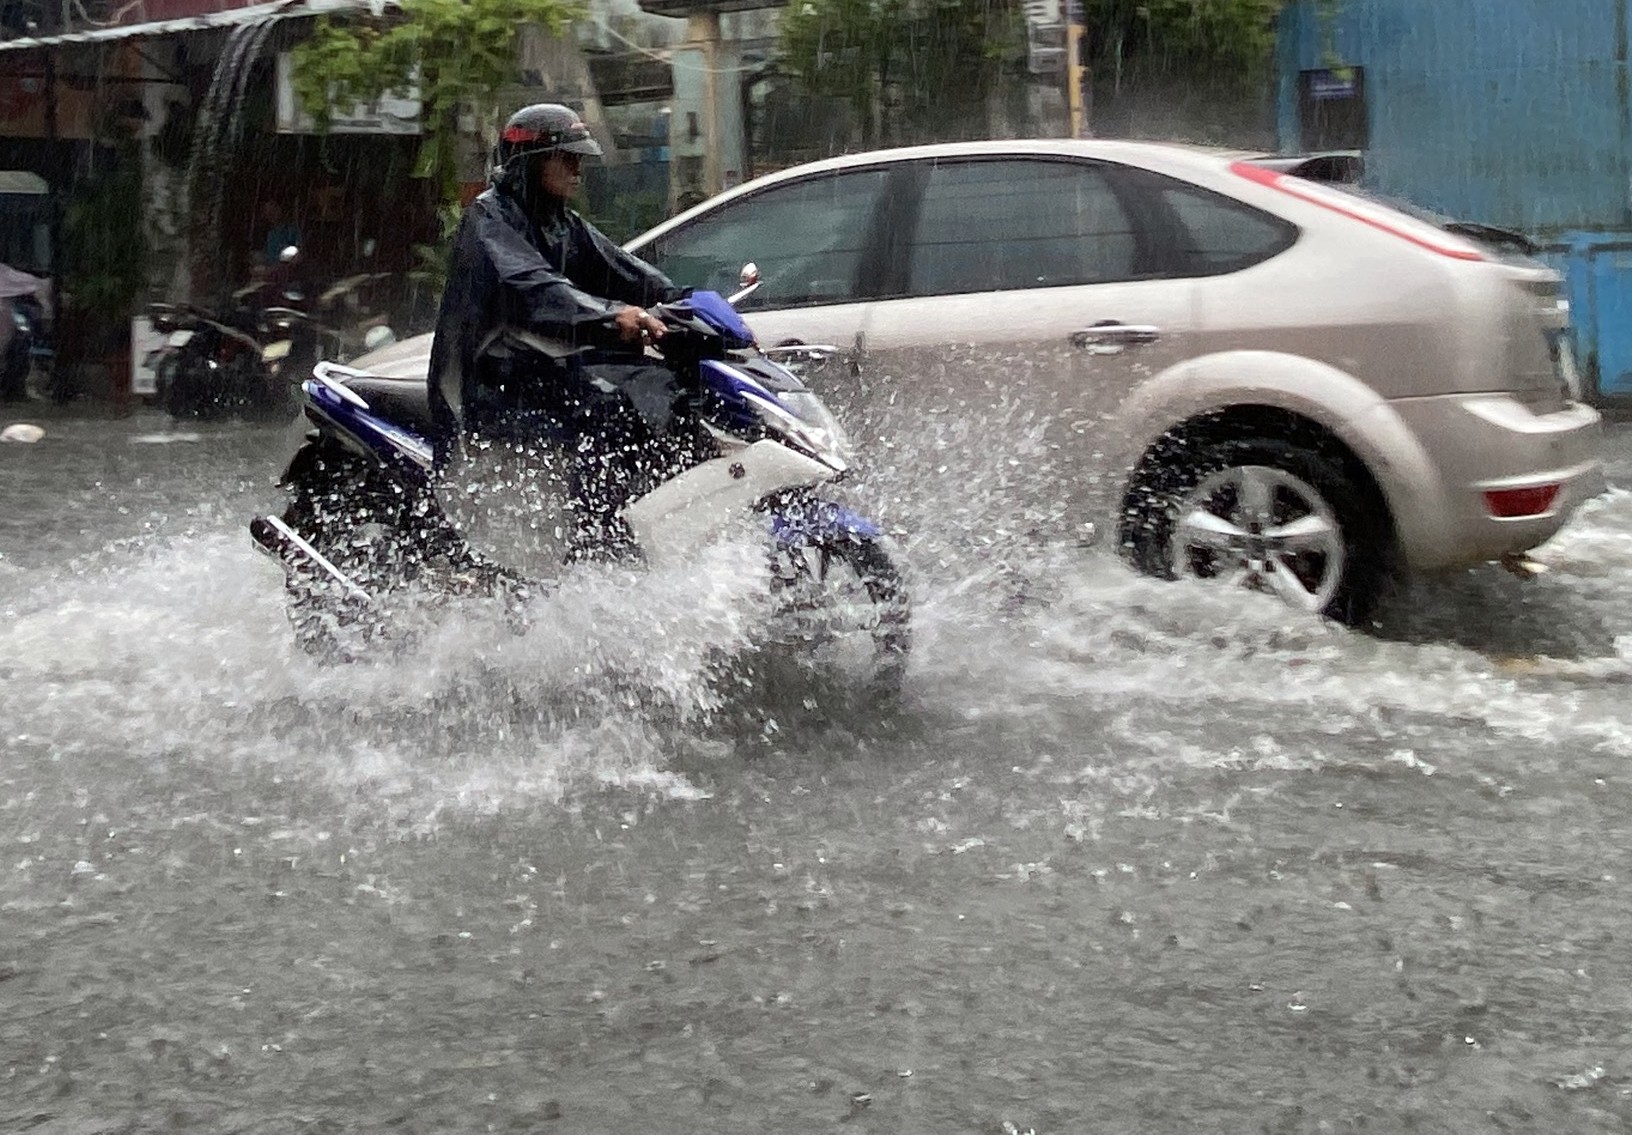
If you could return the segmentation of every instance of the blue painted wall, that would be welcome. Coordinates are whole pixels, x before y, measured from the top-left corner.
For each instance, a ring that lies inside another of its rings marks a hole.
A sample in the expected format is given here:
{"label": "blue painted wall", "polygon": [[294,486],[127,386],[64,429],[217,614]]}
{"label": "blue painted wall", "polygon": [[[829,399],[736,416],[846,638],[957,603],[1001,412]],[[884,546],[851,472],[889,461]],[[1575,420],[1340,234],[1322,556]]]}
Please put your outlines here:
{"label": "blue painted wall", "polygon": [[[1364,67],[1371,131],[1367,181],[1379,189],[1456,217],[1515,228],[1539,235],[1582,229],[1632,227],[1632,120],[1627,83],[1628,0],[1341,0],[1331,39],[1340,62]],[[1299,0],[1280,17],[1278,108],[1279,137],[1284,150],[1298,148],[1297,74],[1324,65],[1321,20],[1310,0]]]}
{"label": "blue painted wall", "polygon": [[1299,150],[1298,72],[1337,64],[1363,67],[1370,127],[1365,182],[1370,188],[1452,217],[1517,229],[1547,246],[1547,258],[1565,274],[1577,354],[1600,397],[1632,398],[1632,82],[1628,72],[1630,0],[1341,0],[1328,28],[1312,0],[1294,0],[1279,17],[1277,115],[1281,149]]}

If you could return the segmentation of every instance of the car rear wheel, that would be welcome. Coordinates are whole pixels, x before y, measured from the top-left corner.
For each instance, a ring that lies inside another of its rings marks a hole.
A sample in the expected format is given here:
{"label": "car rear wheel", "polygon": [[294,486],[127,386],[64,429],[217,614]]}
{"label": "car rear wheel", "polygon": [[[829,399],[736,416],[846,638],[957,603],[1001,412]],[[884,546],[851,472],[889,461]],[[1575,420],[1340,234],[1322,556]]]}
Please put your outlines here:
{"label": "car rear wheel", "polygon": [[1352,625],[1368,620],[1393,577],[1393,534],[1383,504],[1338,462],[1309,448],[1274,438],[1217,441],[1181,457],[1177,455],[1148,473],[1131,498],[1127,545],[1135,565],[1160,578],[1197,578],[1273,594],[1295,608],[1321,614]]}

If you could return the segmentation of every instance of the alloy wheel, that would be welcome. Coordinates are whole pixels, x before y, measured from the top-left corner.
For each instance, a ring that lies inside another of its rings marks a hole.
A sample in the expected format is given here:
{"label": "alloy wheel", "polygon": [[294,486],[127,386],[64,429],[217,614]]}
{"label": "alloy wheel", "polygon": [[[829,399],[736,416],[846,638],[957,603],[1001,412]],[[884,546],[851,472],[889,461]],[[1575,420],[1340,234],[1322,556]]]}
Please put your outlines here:
{"label": "alloy wheel", "polygon": [[1296,475],[1269,465],[1230,466],[1209,474],[1180,499],[1172,531],[1170,561],[1175,575],[1219,580],[1275,594],[1295,608],[1323,611],[1338,593],[1347,565],[1345,536],[1336,512],[1318,490]]}

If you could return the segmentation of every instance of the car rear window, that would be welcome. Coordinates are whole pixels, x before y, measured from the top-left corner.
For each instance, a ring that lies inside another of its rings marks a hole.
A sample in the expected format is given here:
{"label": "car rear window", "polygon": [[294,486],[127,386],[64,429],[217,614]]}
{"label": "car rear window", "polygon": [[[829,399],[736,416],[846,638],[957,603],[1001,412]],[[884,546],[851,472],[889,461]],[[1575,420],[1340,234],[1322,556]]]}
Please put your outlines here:
{"label": "car rear window", "polygon": [[1166,178],[1158,178],[1154,186],[1154,196],[1173,218],[1163,257],[1168,261],[1166,275],[1201,276],[1231,273],[1261,262],[1292,246],[1299,230],[1284,220],[1215,193]]}
{"label": "car rear window", "polygon": [[1021,159],[936,163],[925,186],[910,261],[910,292],[920,296],[1104,282],[1132,278],[1138,248],[1132,224],[1100,168],[1082,163]]}

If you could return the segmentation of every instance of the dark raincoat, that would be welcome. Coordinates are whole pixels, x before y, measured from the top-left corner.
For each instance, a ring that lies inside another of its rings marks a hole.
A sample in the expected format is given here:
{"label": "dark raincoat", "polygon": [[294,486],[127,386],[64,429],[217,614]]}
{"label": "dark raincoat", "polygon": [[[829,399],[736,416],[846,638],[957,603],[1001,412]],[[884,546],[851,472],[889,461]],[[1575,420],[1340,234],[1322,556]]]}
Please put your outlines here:
{"label": "dark raincoat", "polygon": [[[428,374],[430,406],[437,426],[436,450],[442,465],[460,434],[517,432],[509,427],[536,409],[559,418],[564,407],[582,400],[586,368],[616,375],[618,354],[622,350],[631,375],[655,370],[630,345],[620,343],[610,318],[627,305],[646,306],[678,298],[684,293],[655,268],[623,250],[563,202],[534,193],[531,207],[504,186],[485,190],[465,212],[455,239],[448,283],[439,312]],[[597,348],[589,355],[555,359],[529,352],[525,360],[494,358],[487,350],[498,331],[509,325],[573,348]]]}

